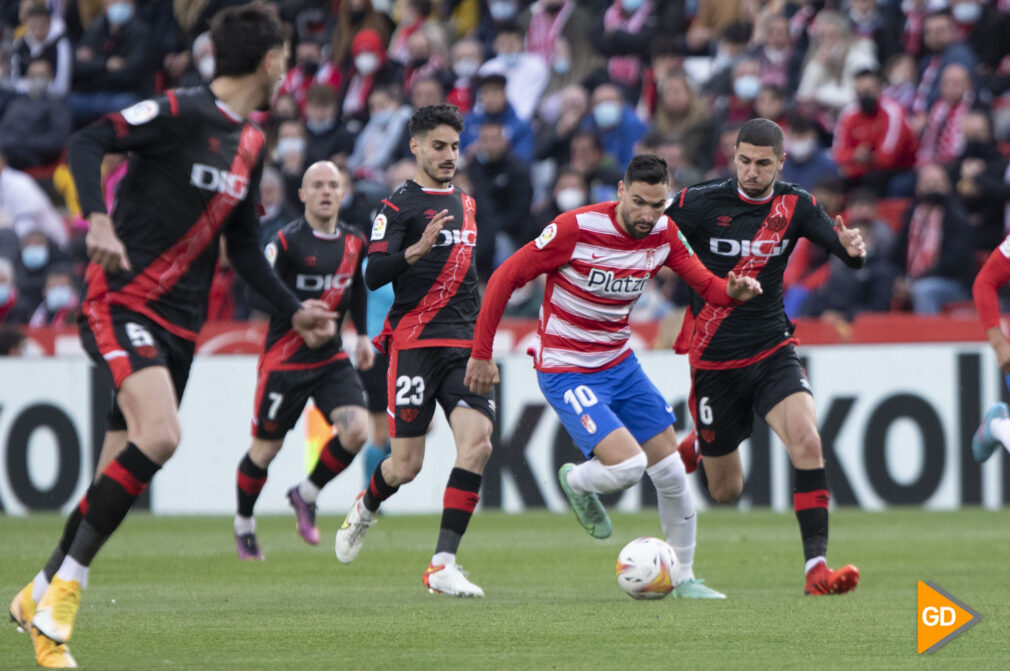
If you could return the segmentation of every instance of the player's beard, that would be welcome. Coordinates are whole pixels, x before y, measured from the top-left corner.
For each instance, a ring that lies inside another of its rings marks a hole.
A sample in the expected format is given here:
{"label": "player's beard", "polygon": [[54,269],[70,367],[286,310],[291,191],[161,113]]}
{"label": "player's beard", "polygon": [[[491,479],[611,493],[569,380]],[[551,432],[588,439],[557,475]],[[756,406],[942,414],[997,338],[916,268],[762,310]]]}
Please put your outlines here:
{"label": "player's beard", "polygon": [[779,172],[777,169],[770,181],[762,186],[756,187],[749,187],[738,179],[738,186],[749,198],[756,199],[762,197],[772,188],[779,176]]}
{"label": "player's beard", "polygon": [[[651,233],[655,226],[655,222],[647,228],[649,229],[644,232],[634,225],[637,222],[633,222],[626,214],[622,212],[622,219],[625,229],[632,238],[639,239],[644,239]],[[643,221],[639,222],[644,224],[648,222]]]}
{"label": "player's beard", "polygon": [[439,173],[442,164],[437,164],[430,168],[428,166],[432,164],[425,163],[424,171],[431,180],[444,186],[451,182],[455,174],[455,166],[453,166],[452,170],[448,176],[443,178]]}

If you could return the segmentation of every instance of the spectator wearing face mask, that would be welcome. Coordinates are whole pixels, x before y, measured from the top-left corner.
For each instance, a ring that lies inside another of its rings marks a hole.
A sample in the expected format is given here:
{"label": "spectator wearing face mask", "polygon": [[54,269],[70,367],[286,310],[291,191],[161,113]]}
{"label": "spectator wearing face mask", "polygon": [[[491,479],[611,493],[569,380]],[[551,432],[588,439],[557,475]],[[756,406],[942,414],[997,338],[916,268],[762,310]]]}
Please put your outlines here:
{"label": "spectator wearing face mask", "polygon": [[568,165],[570,158],[570,147],[571,139],[580,127],[589,110],[589,94],[579,83],[563,88],[559,95],[557,116],[552,118],[546,115],[551,111],[541,109],[540,125],[541,129],[536,135],[535,156],[537,161],[551,160],[557,166]]}
{"label": "spectator wearing face mask", "polygon": [[370,0],[341,0],[337,14],[337,23],[332,35],[332,59],[339,66],[346,68],[348,57],[356,57],[353,43],[362,32],[370,32],[378,38],[379,48],[385,61],[386,44],[392,32],[392,22],[389,16],[377,10]]}
{"label": "spectator wearing face mask", "polygon": [[156,67],[149,55],[150,32],[148,27],[136,15],[134,2],[130,0],[104,0],[104,13],[89,24],[77,46],[73,68],[73,88],[68,100],[75,124],[79,126],[107,113],[128,107],[153,91],[153,75]]}
{"label": "spectator wearing face mask", "polygon": [[795,117],[790,124],[790,130],[785,141],[785,160],[781,174],[782,181],[793,183],[808,191],[817,183],[827,178],[839,178],[838,166],[832,157],[830,150],[821,146],[817,126],[806,117]]}
{"label": "spectator wearing face mask", "polygon": [[591,113],[582,123],[582,129],[592,131],[597,134],[606,153],[614,158],[618,170],[623,170],[631,159],[634,145],[647,131],[647,127],[636,115],[632,107],[624,102],[623,92],[616,84],[605,83],[596,87],[591,96]]}
{"label": "spectator wearing face mask", "polygon": [[78,292],[74,284],[73,272],[68,268],[53,268],[46,276],[43,292],[43,299],[33,313],[29,321],[29,326],[33,328],[46,327],[62,327],[71,326],[74,322],[78,305]]}
{"label": "spectator wearing face mask", "polygon": [[213,45],[209,32],[205,32],[198,35],[193,41],[191,48],[190,67],[180,78],[177,84],[181,87],[191,87],[209,83],[213,79],[215,72],[215,62],[213,52]]}
{"label": "spectator wearing face mask", "polygon": [[26,323],[31,313],[30,309],[26,309],[23,302],[19,300],[21,296],[17,288],[16,277],[13,262],[0,256],[0,324],[21,324]]}
{"label": "spectator wearing face mask", "polygon": [[20,170],[26,170],[34,167],[51,165],[60,159],[72,128],[71,115],[64,100],[50,93],[51,67],[49,60],[40,58],[31,62],[27,67],[25,80],[29,85],[25,93],[17,96],[7,104],[0,119],[0,143],[9,166]]}
{"label": "spectator wearing face mask", "polygon": [[370,113],[368,122],[357,136],[353,152],[348,160],[347,165],[355,179],[359,181],[358,188],[378,200],[388,194],[384,181],[384,170],[393,160],[400,147],[404,133],[413,111],[410,106],[402,105],[399,88],[394,86],[377,87],[372,93],[369,100]]}
{"label": "spectator wearing face mask", "polygon": [[506,78],[506,97],[520,119],[527,121],[531,120],[541,95],[549,81],[549,71],[547,65],[539,56],[523,51],[523,33],[516,22],[501,25],[493,43],[496,56],[482,65],[479,71],[480,76],[499,74]]}
{"label": "spectator wearing face mask", "polygon": [[578,85],[592,76],[593,72],[597,69],[599,61],[594,59],[583,61],[573,58],[573,47],[565,37],[559,37],[554,43],[553,58],[550,62],[550,75],[537,107],[535,118],[551,123],[563,113],[563,108],[561,100],[563,91],[569,86]]}
{"label": "spectator wearing face mask", "polygon": [[857,73],[868,68],[878,68],[873,45],[869,40],[853,37],[847,19],[836,11],[824,10],[818,14],[811,27],[812,38],[796,94],[796,100],[802,104],[809,104],[836,114],[854,101],[854,78]]}
{"label": "spectator wearing face mask", "polygon": [[758,60],[762,69],[762,83],[780,86],[790,91],[795,90],[799,79],[802,56],[790,40],[788,18],[780,14],[773,14],[765,17],[762,23],[761,42],[752,52],[752,57]]}
{"label": "spectator wearing face mask", "polygon": [[519,0],[484,0],[486,4],[486,10],[482,12],[482,16],[475,35],[476,39],[481,43],[483,51],[487,53],[494,51],[494,42],[502,26],[516,23],[520,16],[520,5]]}
{"label": "spectator wearing face mask", "polygon": [[453,78],[448,68],[448,49],[446,45],[444,31],[436,24],[429,24],[412,34],[408,40],[408,58],[405,64],[402,94],[407,96],[418,81],[426,79],[438,79],[445,86],[452,84]]}
{"label": "spectator wearing face mask", "polygon": [[714,110],[713,115],[715,128],[724,128],[728,126],[741,124],[756,116],[755,104],[762,87],[761,80],[761,67],[758,60],[747,57],[738,60],[732,67],[731,94],[716,97],[713,106]]}
{"label": "spectator wearing face mask", "polygon": [[559,171],[548,202],[542,207],[533,213],[531,230],[537,234],[561,214],[590,204],[588,186],[583,176],[571,167],[566,167]]}
{"label": "spectator wearing face mask", "polygon": [[296,61],[294,66],[287,72],[278,91],[278,95],[284,95],[291,96],[298,103],[300,110],[304,115],[309,90],[316,85],[328,86],[336,92],[340,90],[342,81],[340,69],[334,63],[323,58],[322,47],[318,42],[304,40],[298,43],[295,52]]}
{"label": "spectator wearing face mask", "polygon": [[643,68],[649,55],[649,45],[660,29],[657,5],[653,0],[615,0],[603,13],[595,28],[592,38],[594,44],[607,60],[606,68],[609,79],[633,92],[636,99],[641,83]]}
{"label": "spectator wearing face mask", "polygon": [[464,129],[460,136],[461,151],[468,152],[477,139],[480,127],[486,122],[495,122],[502,126],[511,146],[513,152],[523,160],[528,162],[532,159],[534,143],[534,135],[530,124],[520,118],[507,98],[505,77],[499,73],[482,77],[478,85],[478,101],[473,111],[465,117]]}
{"label": "spectator wearing face mask", "polygon": [[297,209],[301,204],[297,194],[306,164],[305,159],[307,145],[306,140],[306,130],[303,122],[297,119],[282,121],[278,127],[276,145],[273,154],[274,165],[279,169],[285,182],[285,189],[287,198],[290,205]]}
{"label": "spectator wearing face mask", "polygon": [[52,268],[65,261],[65,257],[59,249],[52,245],[50,240],[41,231],[32,231],[21,238],[20,262],[16,268],[17,276],[17,285],[20,295],[20,299],[29,310],[34,310],[42,300],[46,278]]}
{"label": "spectator wearing face mask", "polygon": [[58,246],[64,248],[70,237],[65,222],[55,209],[50,199],[34,180],[26,174],[8,165],[5,158],[0,153],[0,209],[9,216],[8,224],[23,241],[31,231],[39,231]]}
{"label": "spectator wearing face mask", "polygon": [[451,68],[454,79],[445,102],[456,105],[464,115],[471,111],[475,102],[475,84],[477,80],[477,74],[484,61],[482,49],[480,42],[473,38],[462,38],[452,46],[451,55]]}
{"label": "spectator wearing face mask", "polygon": [[1006,226],[1010,219],[1010,172],[1007,159],[1000,152],[994,140],[991,119],[985,110],[978,109],[970,111],[964,121],[965,150],[953,173],[957,176],[956,189],[968,210],[972,226],[975,231],[976,249],[988,252],[1000,244],[1006,233]]}
{"label": "spectator wearing face mask", "polygon": [[409,38],[421,29],[429,19],[432,11],[432,0],[407,0],[399,4],[401,6],[398,25],[391,37],[388,52],[388,57],[403,64],[407,63],[410,58],[410,51],[408,45]]}
{"label": "spectator wearing face mask", "polygon": [[909,301],[915,314],[938,315],[950,303],[971,300],[970,286],[975,273],[973,232],[959,198],[952,191],[946,170],[936,163],[918,167],[915,202],[908,214],[904,228],[895,247],[893,260],[901,272],[895,284],[894,297],[899,302]]}
{"label": "spectator wearing face mask", "polygon": [[353,62],[344,79],[344,87],[342,93],[342,120],[351,132],[358,132],[367,120],[369,95],[376,86],[392,84],[403,86],[403,70],[400,64],[387,58],[381,35],[376,30],[364,29],[355,36],[351,48]]}
{"label": "spectator wearing face mask", "polygon": [[46,92],[54,96],[63,97],[69,94],[73,61],[73,53],[70,41],[65,32],[65,26],[61,20],[53,21],[49,10],[43,2],[30,4],[24,14],[25,33],[12,44],[11,64],[11,80],[16,90],[22,93],[29,93],[38,88],[39,82],[33,79],[28,72],[31,62],[40,59],[45,60],[50,66],[50,74]]}
{"label": "spectator wearing face mask", "polygon": [[318,161],[330,160],[334,155],[350,155],[354,148],[355,134],[338,124],[338,100],[336,91],[327,85],[316,84],[308,90],[305,109],[305,125],[307,145],[305,152],[305,164],[310,165]]}
{"label": "spectator wearing face mask", "polygon": [[897,173],[906,171],[914,165],[917,140],[909,125],[904,108],[882,95],[882,80],[875,69],[865,69],[856,74],[854,86],[857,103],[843,110],[835,129],[833,147],[834,157],[849,184],[867,186],[883,196],[889,183]]}

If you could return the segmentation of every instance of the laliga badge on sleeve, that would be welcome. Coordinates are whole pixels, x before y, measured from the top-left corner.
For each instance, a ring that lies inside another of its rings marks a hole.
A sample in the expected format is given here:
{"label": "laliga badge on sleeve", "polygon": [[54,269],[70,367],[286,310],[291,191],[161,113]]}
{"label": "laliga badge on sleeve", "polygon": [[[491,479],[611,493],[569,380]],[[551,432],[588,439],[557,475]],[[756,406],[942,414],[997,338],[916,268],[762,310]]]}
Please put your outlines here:
{"label": "laliga badge on sleeve", "polygon": [[556,237],[557,231],[557,223],[550,223],[535,240],[535,244],[538,249],[542,249],[552,240]]}
{"label": "laliga badge on sleeve", "polygon": [[157,102],[153,100],[145,100],[128,107],[120,112],[125,121],[131,125],[136,126],[141,125],[150,121],[157,117],[159,112],[159,106]]}

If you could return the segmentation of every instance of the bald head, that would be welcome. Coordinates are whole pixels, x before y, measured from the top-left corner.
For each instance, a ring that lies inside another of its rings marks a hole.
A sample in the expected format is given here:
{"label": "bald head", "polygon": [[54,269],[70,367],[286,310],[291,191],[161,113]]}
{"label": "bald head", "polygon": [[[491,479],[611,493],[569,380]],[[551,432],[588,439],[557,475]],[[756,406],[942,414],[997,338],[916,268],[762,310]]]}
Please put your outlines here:
{"label": "bald head", "polygon": [[311,164],[304,174],[299,194],[300,200],[305,204],[305,218],[314,229],[331,232],[335,229],[340,206],[346,187],[343,176],[335,164],[329,161],[322,161]]}

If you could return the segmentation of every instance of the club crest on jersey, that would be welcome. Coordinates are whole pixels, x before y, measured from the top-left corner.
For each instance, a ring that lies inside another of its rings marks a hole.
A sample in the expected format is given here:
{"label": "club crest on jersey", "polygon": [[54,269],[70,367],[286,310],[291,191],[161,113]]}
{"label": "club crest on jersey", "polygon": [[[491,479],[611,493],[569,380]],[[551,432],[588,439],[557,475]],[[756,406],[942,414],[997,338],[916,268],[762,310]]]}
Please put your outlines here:
{"label": "club crest on jersey", "polygon": [[371,240],[380,240],[384,238],[387,226],[387,219],[385,215],[380,213],[376,217],[373,223],[371,235]]}
{"label": "club crest on jersey", "polygon": [[226,195],[237,200],[244,200],[248,190],[248,182],[247,178],[228,171],[219,169],[199,163],[194,163],[191,170],[191,185],[204,190],[212,191]]}
{"label": "club crest on jersey", "polygon": [[647,249],[646,254],[645,260],[646,268],[650,271],[655,268],[655,250],[651,249]]}
{"label": "club crest on jersey", "polygon": [[553,222],[543,229],[542,233],[535,239],[535,244],[538,249],[542,249],[552,240],[557,236],[557,225]]}
{"label": "club crest on jersey", "polygon": [[642,277],[629,276],[620,278],[616,278],[613,271],[605,271],[593,268],[588,276],[587,289],[591,291],[596,291],[600,293],[626,296],[640,294],[644,287],[645,283],[651,275],[647,273]]}
{"label": "club crest on jersey", "polygon": [[264,251],[266,259],[272,268],[274,266],[278,253],[277,246],[272,242],[267,244]]}
{"label": "club crest on jersey", "polygon": [[788,224],[788,220],[785,216],[777,215],[772,215],[767,218],[765,222],[769,229],[775,232],[779,232],[785,229]]}
{"label": "club crest on jersey", "polygon": [[587,414],[581,415],[580,420],[585,430],[590,434],[595,434],[597,430],[597,427],[593,419]]}
{"label": "club crest on jersey", "polygon": [[710,238],[710,251],[715,254],[723,256],[737,256],[774,257],[786,253],[790,243],[790,239],[783,239],[780,243],[773,240],[743,240]]}
{"label": "club crest on jersey", "polygon": [[157,117],[159,110],[159,104],[153,100],[144,100],[133,105],[121,111],[120,114],[127,123],[134,126],[141,125],[150,121]]}

